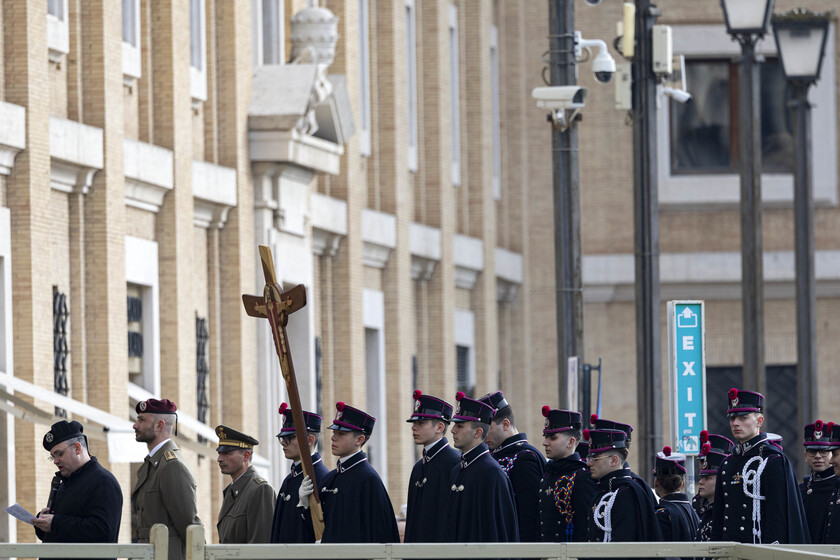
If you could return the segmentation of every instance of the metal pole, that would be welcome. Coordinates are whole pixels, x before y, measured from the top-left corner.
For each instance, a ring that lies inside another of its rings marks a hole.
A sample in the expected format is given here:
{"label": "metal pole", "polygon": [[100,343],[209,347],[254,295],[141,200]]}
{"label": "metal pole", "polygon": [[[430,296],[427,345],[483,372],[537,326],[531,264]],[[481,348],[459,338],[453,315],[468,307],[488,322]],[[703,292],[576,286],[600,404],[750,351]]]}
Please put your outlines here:
{"label": "metal pole", "polygon": [[796,291],[797,363],[798,425],[802,426],[815,420],[818,414],[817,407],[816,388],[813,380],[817,378],[816,339],[816,306],[814,260],[814,207],[810,161],[811,147],[811,125],[810,114],[811,106],[808,100],[809,83],[795,81],[791,82],[793,93],[792,105],[794,114],[794,143],[795,147],[794,194]]}
{"label": "metal pole", "polygon": [[652,472],[655,453],[662,448],[662,379],[661,375],[659,251],[658,198],[656,168],[656,80],[652,65],[652,28],[660,12],[649,0],[636,0],[636,59],[633,65],[633,85],[632,89],[634,126],[633,133],[634,177],[634,228],[637,359],[637,396],[639,444],[634,452],[638,457],[640,473]]}
{"label": "metal pole", "polygon": [[741,159],[740,191],[742,289],[743,384],[745,388],[766,394],[766,374],[764,355],[763,247],[762,232],[761,167],[760,75],[755,56],[756,37],[751,35],[738,35],[742,50],[739,72],[739,151]]}
{"label": "metal pole", "polygon": [[[567,364],[570,357],[577,356],[579,364],[583,363],[583,311],[581,269],[578,137],[576,122],[570,122],[565,130],[554,127],[552,131],[555,263],[558,352],[558,377],[559,403],[567,402]],[[574,56],[574,0],[549,0],[550,48],[550,80],[552,86],[576,85],[576,62]]]}

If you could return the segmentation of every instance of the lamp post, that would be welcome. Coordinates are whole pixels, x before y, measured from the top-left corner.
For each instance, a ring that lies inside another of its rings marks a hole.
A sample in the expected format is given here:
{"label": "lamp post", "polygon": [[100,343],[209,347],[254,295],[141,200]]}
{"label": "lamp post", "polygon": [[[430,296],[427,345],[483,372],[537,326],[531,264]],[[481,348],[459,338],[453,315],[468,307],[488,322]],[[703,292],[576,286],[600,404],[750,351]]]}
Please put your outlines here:
{"label": "lamp post", "polygon": [[738,89],[740,180],[740,208],[741,230],[743,364],[743,385],[761,393],[766,393],[766,375],[764,357],[763,246],[762,235],[761,192],[761,166],[760,80],[759,67],[756,60],[756,44],[767,31],[774,0],[721,0],[728,34],[740,44],[742,52],[739,68]]}
{"label": "lamp post", "polygon": [[784,73],[793,96],[789,104],[793,110],[793,127],[795,152],[794,175],[794,203],[796,290],[798,425],[804,425],[817,417],[816,378],[817,371],[814,254],[814,229],[813,224],[814,208],[811,166],[811,124],[808,91],[811,85],[819,80],[828,32],[830,13],[820,14],[802,10],[795,10],[773,18],[773,30]]}

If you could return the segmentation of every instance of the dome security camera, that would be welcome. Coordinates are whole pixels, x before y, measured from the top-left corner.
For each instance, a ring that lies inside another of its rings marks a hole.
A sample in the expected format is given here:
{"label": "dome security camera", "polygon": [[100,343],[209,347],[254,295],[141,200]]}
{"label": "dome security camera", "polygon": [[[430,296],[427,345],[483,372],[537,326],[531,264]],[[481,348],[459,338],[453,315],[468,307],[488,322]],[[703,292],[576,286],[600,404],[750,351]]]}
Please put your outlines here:
{"label": "dome security camera", "polygon": [[597,81],[601,83],[609,83],[616,71],[616,64],[614,59],[604,50],[600,50],[599,53],[592,62],[592,70]]}
{"label": "dome security camera", "polygon": [[586,4],[592,6],[598,5],[599,4],[603,1],[601,0],[585,0]]}

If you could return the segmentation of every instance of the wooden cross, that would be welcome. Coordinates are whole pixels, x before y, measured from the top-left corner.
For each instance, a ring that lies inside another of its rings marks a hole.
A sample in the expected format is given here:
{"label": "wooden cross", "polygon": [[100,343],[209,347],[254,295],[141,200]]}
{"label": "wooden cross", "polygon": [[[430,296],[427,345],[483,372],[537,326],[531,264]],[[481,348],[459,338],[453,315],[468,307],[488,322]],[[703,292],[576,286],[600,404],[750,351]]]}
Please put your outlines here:
{"label": "wooden cross", "polygon": [[271,250],[268,246],[260,245],[259,252],[266,282],[263,297],[243,294],[242,298],[246,313],[251,317],[267,318],[270,324],[275,348],[280,364],[282,374],[286,384],[295,430],[295,435],[299,446],[304,473],[310,477],[314,486],[314,493],[309,497],[312,522],[316,540],[320,540],[324,530],[324,522],[318,489],[318,484],[313,467],[304,418],[290,349],[286,329],[289,314],[293,313],[306,305],[306,288],[300,284],[285,292],[277,282]]}

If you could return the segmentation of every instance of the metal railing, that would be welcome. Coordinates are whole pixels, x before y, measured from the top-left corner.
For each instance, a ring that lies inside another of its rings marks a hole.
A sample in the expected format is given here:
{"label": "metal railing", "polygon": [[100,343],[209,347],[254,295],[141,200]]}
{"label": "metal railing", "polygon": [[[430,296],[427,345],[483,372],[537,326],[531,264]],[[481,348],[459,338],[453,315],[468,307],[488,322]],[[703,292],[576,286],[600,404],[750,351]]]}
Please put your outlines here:
{"label": "metal railing", "polygon": [[[750,545],[731,542],[699,543],[656,542],[646,543],[457,543],[392,544],[299,544],[295,545],[275,544],[242,545],[236,544],[206,544],[204,527],[196,525],[188,528],[186,560],[304,560],[320,558],[340,558],[344,560],[407,560],[427,558],[452,559],[518,558],[556,560],[569,560],[595,558],[657,558],[676,557],[719,558],[727,560],[795,560],[840,558],[840,545]],[[132,560],[168,560],[168,529],[161,524],[151,528],[149,544],[17,543],[0,543],[0,558],[124,558]]]}

